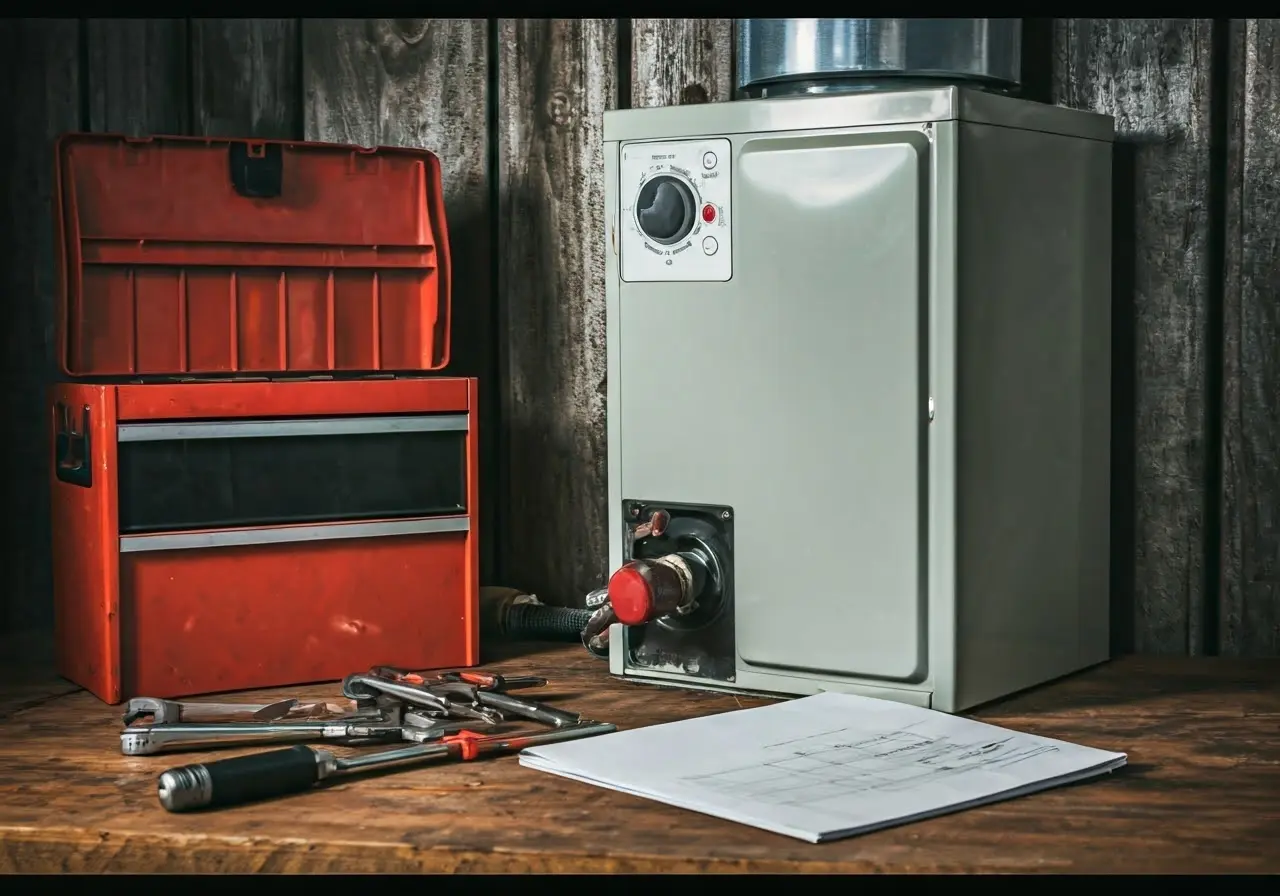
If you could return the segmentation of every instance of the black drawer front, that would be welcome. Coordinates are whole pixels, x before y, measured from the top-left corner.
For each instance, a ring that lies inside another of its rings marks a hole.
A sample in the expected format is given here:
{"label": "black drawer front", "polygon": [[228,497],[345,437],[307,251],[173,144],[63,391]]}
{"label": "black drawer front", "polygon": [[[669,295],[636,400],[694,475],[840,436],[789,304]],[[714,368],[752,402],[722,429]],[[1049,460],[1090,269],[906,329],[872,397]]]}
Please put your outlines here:
{"label": "black drawer front", "polygon": [[122,440],[118,446],[119,522],[121,534],[298,523],[452,515],[466,513],[466,429],[413,430],[296,434],[296,426],[291,434]]}

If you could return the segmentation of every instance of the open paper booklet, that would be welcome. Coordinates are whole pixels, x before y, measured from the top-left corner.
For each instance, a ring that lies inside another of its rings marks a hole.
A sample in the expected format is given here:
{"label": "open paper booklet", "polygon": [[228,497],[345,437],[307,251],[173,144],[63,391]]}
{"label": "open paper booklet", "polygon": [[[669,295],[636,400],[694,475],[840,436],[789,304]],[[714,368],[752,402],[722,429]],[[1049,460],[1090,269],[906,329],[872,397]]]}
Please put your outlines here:
{"label": "open paper booklet", "polygon": [[525,749],[519,760],[524,766],[813,842],[836,839],[1030,793],[1108,772],[1125,764],[1126,755],[1011,731],[965,718],[882,700],[835,693],[824,694],[772,705],[611,734],[587,740]]}

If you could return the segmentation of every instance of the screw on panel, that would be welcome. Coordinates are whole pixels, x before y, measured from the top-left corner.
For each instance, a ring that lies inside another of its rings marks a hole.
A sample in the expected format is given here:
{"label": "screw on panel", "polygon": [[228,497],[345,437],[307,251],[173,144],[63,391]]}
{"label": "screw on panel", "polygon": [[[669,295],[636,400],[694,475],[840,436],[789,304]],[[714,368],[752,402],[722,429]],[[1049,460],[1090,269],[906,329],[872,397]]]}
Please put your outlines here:
{"label": "screw on panel", "polygon": [[730,511],[726,510],[720,513],[720,519],[726,521],[730,520],[732,515],[731,515]]}

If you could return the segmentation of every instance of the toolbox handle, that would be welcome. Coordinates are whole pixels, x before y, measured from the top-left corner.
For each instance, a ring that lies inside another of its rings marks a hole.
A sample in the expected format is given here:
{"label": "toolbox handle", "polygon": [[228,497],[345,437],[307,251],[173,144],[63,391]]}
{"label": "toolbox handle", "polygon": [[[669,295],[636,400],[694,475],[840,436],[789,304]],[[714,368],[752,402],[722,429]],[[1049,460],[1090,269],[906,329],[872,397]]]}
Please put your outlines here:
{"label": "toolbox handle", "polygon": [[55,409],[56,421],[54,453],[54,466],[57,480],[86,488],[92,488],[91,440],[90,431],[90,408],[87,404],[82,407],[80,428],[77,432],[71,420],[71,410],[65,403],[58,402]]}
{"label": "toolbox handle", "polygon": [[366,521],[301,525],[280,525],[209,531],[148,533],[120,536],[119,549],[121,553],[290,544],[306,542],[360,539],[391,536],[470,532],[470,519],[466,516],[448,515],[428,518],[379,521]]}
{"label": "toolbox handle", "polygon": [[279,197],[282,191],[283,173],[283,152],[280,144],[255,141],[232,142],[228,151],[231,181],[237,193],[247,198],[270,199]]}

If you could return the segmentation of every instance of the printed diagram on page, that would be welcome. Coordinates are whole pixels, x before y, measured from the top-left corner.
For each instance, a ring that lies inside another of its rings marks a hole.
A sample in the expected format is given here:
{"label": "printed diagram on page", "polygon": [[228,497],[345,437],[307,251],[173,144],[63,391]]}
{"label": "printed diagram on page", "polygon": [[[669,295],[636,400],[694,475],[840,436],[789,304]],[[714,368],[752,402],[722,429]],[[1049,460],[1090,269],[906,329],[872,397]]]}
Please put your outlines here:
{"label": "printed diagram on page", "polygon": [[782,806],[806,806],[867,792],[891,792],[931,784],[952,776],[1006,768],[1035,757],[1057,752],[1059,748],[1015,735],[978,742],[956,742],[944,736],[933,737],[915,733],[907,729],[869,738],[845,728],[769,745],[764,748],[778,757],[743,768],[683,778],[690,785],[734,798]]}

